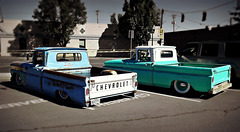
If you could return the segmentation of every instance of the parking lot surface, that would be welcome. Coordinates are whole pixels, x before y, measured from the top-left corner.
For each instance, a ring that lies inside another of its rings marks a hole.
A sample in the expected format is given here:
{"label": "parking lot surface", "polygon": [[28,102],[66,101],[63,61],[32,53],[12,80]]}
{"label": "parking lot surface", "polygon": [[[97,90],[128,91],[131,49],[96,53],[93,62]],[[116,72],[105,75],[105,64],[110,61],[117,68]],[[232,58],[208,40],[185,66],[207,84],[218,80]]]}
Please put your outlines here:
{"label": "parking lot surface", "polygon": [[[214,96],[202,93],[195,93],[185,96],[176,94],[173,90],[156,87],[154,87],[139,85],[136,97],[121,96],[107,99],[101,101],[101,104],[88,108],[82,107],[72,102],[63,102],[60,100],[48,97],[16,86],[10,83],[7,65],[9,66],[8,62],[4,62],[4,65],[1,66],[0,91],[0,115],[1,119],[0,124],[0,132],[15,131],[67,131],[105,131],[137,131],[141,132],[150,131],[210,131],[239,131],[240,113],[240,87],[238,86],[227,90]],[[94,66],[103,66],[103,62],[112,58],[90,58],[91,64]]]}

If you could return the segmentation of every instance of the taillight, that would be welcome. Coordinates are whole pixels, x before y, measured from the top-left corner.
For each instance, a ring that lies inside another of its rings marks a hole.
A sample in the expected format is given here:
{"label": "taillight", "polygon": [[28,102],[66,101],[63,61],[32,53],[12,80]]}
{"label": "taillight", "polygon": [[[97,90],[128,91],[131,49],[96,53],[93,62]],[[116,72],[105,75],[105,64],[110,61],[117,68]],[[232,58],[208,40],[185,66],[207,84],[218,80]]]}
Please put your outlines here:
{"label": "taillight", "polygon": [[86,95],[89,95],[89,88],[87,88],[86,91]]}
{"label": "taillight", "polygon": [[[138,84],[137,81],[137,75],[133,75],[135,76],[132,76],[132,85],[133,89],[135,86],[136,88]],[[135,83],[134,84],[134,82],[135,82]]]}
{"label": "taillight", "polygon": [[138,82],[136,80],[135,85],[136,88],[138,86]]}
{"label": "taillight", "polygon": [[212,77],[212,82],[214,82],[214,77]]}

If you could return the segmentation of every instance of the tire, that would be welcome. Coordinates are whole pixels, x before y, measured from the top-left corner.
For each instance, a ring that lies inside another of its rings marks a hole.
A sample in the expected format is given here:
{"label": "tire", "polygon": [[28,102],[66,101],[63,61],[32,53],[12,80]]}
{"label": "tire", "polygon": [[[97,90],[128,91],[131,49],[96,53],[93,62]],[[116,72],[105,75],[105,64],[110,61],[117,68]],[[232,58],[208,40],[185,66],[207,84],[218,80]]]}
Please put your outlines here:
{"label": "tire", "polygon": [[22,86],[23,84],[23,82],[20,76],[18,75],[20,74],[14,74],[13,80],[16,85],[18,86]]}
{"label": "tire", "polygon": [[62,91],[58,90],[57,92],[59,96],[62,100],[68,100],[69,99],[69,95],[64,91]]}
{"label": "tire", "polygon": [[183,81],[179,81],[175,80],[173,85],[176,92],[180,94],[186,94],[190,91],[191,87],[192,86],[188,83]]}

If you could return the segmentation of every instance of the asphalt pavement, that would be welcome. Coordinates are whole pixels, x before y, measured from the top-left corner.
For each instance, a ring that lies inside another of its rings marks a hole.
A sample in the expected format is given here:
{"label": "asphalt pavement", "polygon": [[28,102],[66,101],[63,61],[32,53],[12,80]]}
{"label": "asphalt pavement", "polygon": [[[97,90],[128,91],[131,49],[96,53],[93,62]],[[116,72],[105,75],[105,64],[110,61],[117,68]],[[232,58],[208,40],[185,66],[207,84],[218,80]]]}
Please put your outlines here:
{"label": "asphalt pavement", "polygon": [[[199,131],[210,132],[214,131],[223,132],[238,132],[240,129],[240,87],[229,89],[216,95],[209,95],[202,93],[195,93],[191,95],[179,95],[172,91],[174,90],[156,87],[144,86],[138,86],[138,91],[136,97],[121,96],[104,100],[99,105],[87,108],[75,104],[71,102],[63,102],[57,99],[48,97],[22,88],[17,87],[9,82],[9,64],[13,61],[25,61],[25,58],[7,57],[0,57],[0,77],[0,132],[17,132],[21,131],[48,132],[57,131],[61,132],[70,131],[74,131],[78,132],[85,131],[109,132],[116,131],[133,132],[131,131],[143,132],[147,131],[151,132],[168,131],[179,132],[183,131],[186,132]],[[93,66],[102,67],[105,60],[118,59],[115,58],[91,57],[90,61]],[[7,78],[1,78],[5,76]]]}

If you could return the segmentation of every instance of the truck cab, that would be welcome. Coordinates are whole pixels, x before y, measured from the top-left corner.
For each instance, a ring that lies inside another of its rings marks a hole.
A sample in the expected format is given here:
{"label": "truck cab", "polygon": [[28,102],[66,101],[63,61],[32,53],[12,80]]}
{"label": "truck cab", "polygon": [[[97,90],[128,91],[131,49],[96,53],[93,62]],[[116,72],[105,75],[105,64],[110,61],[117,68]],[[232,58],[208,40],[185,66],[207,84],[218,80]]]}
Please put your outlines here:
{"label": "truck cab", "polygon": [[176,48],[173,46],[140,46],[136,47],[136,53],[132,59],[132,60],[136,60],[138,62],[149,62],[153,63],[157,62],[166,63],[170,63],[175,62],[173,63],[178,63],[176,55]]}

